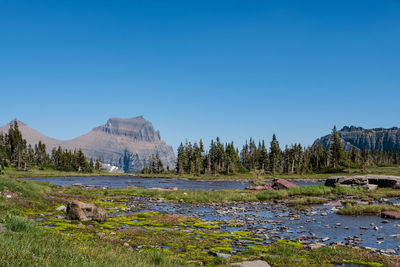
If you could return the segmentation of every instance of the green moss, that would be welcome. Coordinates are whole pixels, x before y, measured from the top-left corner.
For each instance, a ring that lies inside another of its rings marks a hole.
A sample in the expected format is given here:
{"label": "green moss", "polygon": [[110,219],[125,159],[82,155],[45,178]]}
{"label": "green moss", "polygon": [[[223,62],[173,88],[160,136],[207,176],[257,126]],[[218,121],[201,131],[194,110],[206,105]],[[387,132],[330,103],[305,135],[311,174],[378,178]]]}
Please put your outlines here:
{"label": "green moss", "polygon": [[279,244],[283,244],[292,246],[299,249],[302,248],[303,248],[303,244],[301,242],[297,241],[287,240],[283,239],[279,239],[275,241]]}
{"label": "green moss", "polygon": [[370,262],[358,260],[344,260],[343,263],[348,264],[353,264],[369,266],[376,267],[382,267],[383,265],[383,264],[375,262]]}

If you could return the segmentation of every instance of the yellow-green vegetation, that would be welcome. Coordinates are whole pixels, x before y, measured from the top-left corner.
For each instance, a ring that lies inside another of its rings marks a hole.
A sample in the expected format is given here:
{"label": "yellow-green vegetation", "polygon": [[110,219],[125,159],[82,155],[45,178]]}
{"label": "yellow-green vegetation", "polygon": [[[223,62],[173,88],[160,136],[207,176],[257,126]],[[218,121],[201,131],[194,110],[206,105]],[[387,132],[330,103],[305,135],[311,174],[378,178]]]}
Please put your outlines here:
{"label": "yellow-green vegetation", "polygon": [[348,264],[355,264],[364,266],[381,267],[384,265],[381,263],[374,262],[370,262],[359,260],[344,260],[343,263]]}
{"label": "yellow-green vegetation", "polygon": [[286,202],[289,206],[296,206],[301,205],[299,206],[310,205],[323,204],[329,201],[327,200],[329,199],[318,197],[296,197],[293,199],[291,199]]}
{"label": "yellow-green vegetation", "polygon": [[[263,258],[273,266],[329,266],[347,261],[382,264],[384,266],[396,266],[400,264],[397,258],[373,254],[367,251],[341,247],[306,250],[301,242],[288,240],[279,240],[269,245],[263,245],[262,240],[253,236],[251,232],[241,231],[224,232],[222,226],[235,226],[234,222],[209,222],[188,216],[155,212],[141,212],[130,214],[124,213],[110,218],[105,222],[89,222],[69,221],[57,217],[56,207],[72,199],[79,199],[85,202],[90,202],[105,208],[109,211],[122,211],[128,208],[126,204],[130,197],[139,195],[175,201],[198,202],[243,200],[244,201],[260,201],[258,192],[239,190],[205,191],[161,191],[132,188],[101,190],[89,190],[76,187],[57,187],[47,183],[0,177],[0,191],[7,190],[12,191],[18,197],[0,199],[0,222],[8,228],[0,234],[0,262],[8,266],[195,266],[202,264],[213,266],[228,266],[233,262]],[[321,195],[325,197],[338,194],[356,195],[368,192],[362,189],[340,188],[332,188],[318,186],[310,188],[273,191],[273,195],[267,195],[269,200],[294,197],[300,203],[314,203],[322,200]],[[219,258],[216,253],[234,254],[228,259]],[[377,190],[381,196],[386,194]]]}
{"label": "yellow-green vegetation", "polygon": [[172,255],[167,251],[160,249],[148,249],[140,251],[132,251],[125,247],[108,242],[102,242],[87,240],[83,242],[71,239],[68,240],[62,236],[37,225],[23,217],[16,217],[12,216],[4,221],[9,229],[0,234],[0,260],[1,266],[139,266],[188,266],[185,262],[180,260]]}
{"label": "yellow-green vegetation", "polygon": [[336,264],[341,264],[345,263],[352,264],[370,264],[366,266],[397,266],[399,260],[396,258],[387,257],[380,255],[374,254],[368,251],[343,247],[325,247],[313,250],[307,250],[301,247],[294,242],[291,245],[281,241],[270,246],[266,256],[263,258],[273,266],[333,266]]}
{"label": "yellow-green vegetation", "polygon": [[400,211],[400,208],[398,207],[387,205],[360,205],[347,203],[344,208],[341,209],[337,211],[338,214],[343,215],[378,215],[383,211]]}

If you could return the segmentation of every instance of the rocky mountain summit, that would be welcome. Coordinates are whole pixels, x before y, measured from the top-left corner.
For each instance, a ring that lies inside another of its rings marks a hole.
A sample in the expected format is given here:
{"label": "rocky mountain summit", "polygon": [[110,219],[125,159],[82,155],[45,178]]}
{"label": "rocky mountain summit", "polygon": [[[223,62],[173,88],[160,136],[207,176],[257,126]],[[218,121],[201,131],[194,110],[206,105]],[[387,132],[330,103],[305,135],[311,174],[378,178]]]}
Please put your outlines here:
{"label": "rocky mountain summit", "polygon": [[[151,159],[152,155],[160,154],[159,155],[165,166],[174,167],[176,158],[172,147],[166,144],[160,137],[160,132],[155,130],[152,124],[141,116],[129,119],[115,118],[110,118],[105,124],[95,128],[88,133],[71,140],[63,141],[48,137],[33,129],[21,121],[17,121],[24,138],[26,139],[28,143],[33,145],[41,141],[46,144],[49,154],[53,147],[60,146],[65,149],[77,149],[81,148],[88,158],[101,158],[103,163],[113,166],[113,171],[118,169],[127,172],[137,172],[147,165]],[[13,121],[0,128],[0,132],[7,132]]]}
{"label": "rocky mountain summit", "polygon": [[[356,148],[361,150],[365,148],[369,150],[379,150],[388,151],[393,150],[400,149],[400,129],[396,127],[386,129],[384,128],[365,129],[361,127],[349,126],[351,127],[345,126],[338,133],[346,150],[351,150],[352,147],[356,147]],[[331,143],[331,136],[330,134],[316,140],[313,145],[319,145],[321,144],[326,147],[329,147]]]}

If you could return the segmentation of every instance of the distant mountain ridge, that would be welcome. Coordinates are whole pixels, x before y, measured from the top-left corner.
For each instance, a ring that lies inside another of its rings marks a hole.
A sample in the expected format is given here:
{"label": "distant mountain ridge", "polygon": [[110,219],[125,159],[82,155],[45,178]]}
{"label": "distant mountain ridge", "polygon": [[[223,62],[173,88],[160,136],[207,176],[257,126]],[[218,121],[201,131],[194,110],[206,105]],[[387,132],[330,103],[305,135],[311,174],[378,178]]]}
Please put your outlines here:
{"label": "distant mountain ridge", "polygon": [[[351,126],[344,126],[338,133],[346,150],[351,150],[353,146],[360,150],[364,148],[370,150],[374,150],[393,151],[400,148],[400,130],[398,127],[386,128],[381,128],[365,129],[361,127]],[[331,141],[331,134],[319,138],[315,141],[313,145],[319,145],[321,144],[326,147],[330,147]]]}
{"label": "distant mountain ridge", "polygon": [[[160,158],[166,166],[174,167],[176,159],[173,148],[165,143],[160,136],[160,132],[155,130],[152,124],[141,116],[129,119],[115,118],[110,118],[106,124],[97,127],[88,133],[71,140],[63,141],[48,137],[33,129],[26,124],[17,120],[20,129],[24,137],[28,143],[33,145],[41,141],[46,144],[47,149],[50,154],[52,148],[60,146],[65,149],[77,149],[81,148],[87,157],[95,159],[99,157],[102,159],[103,163],[118,167],[126,172],[137,172],[147,165],[153,155],[159,154]],[[0,128],[0,132],[7,132],[13,120]]]}

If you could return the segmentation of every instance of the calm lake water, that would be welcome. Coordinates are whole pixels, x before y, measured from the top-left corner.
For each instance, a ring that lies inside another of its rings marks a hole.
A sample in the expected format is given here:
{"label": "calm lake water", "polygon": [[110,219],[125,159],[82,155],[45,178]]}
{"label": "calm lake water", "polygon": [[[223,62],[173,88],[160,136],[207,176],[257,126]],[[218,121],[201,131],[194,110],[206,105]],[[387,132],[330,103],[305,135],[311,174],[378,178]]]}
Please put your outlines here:
{"label": "calm lake water", "polygon": [[[118,188],[130,186],[146,188],[169,188],[176,187],[183,190],[210,190],[233,189],[243,189],[251,184],[249,182],[241,181],[213,181],[209,180],[205,181],[189,180],[173,178],[146,178],[130,176],[100,176],[92,177],[40,177],[24,178],[31,180],[49,182],[55,185],[64,186],[69,186],[73,184],[80,184],[84,186],[92,186],[112,188]],[[297,185],[303,186],[323,184],[321,181],[294,181]]]}

